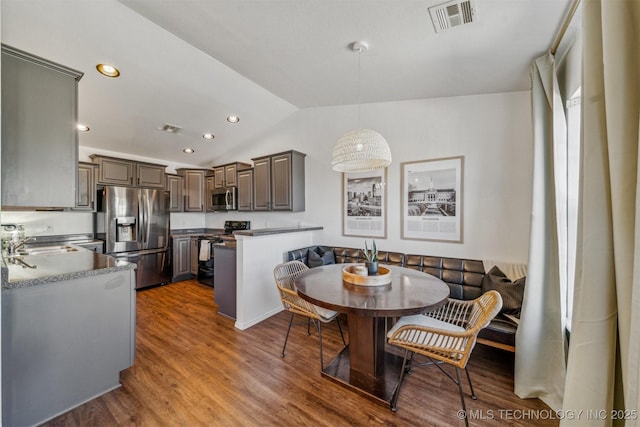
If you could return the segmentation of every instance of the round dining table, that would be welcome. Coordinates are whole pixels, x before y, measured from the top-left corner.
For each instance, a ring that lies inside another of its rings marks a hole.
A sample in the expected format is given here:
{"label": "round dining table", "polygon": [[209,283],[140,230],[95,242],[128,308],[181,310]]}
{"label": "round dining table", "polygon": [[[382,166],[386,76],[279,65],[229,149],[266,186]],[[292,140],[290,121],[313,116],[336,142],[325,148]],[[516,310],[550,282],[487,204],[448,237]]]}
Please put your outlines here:
{"label": "round dining table", "polygon": [[333,264],[310,269],[300,274],[295,280],[295,286],[300,297],[317,306],[343,313],[347,315],[349,335],[349,344],[322,371],[323,376],[381,403],[389,405],[396,388],[402,363],[402,357],[389,351],[386,344],[387,319],[412,314],[424,313],[436,309],[445,303],[449,295],[449,287],[440,279],[422,272],[398,266],[381,265],[390,270],[388,283],[384,283],[374,286],[357,285],[343,280],[343,269],[355,264]]}

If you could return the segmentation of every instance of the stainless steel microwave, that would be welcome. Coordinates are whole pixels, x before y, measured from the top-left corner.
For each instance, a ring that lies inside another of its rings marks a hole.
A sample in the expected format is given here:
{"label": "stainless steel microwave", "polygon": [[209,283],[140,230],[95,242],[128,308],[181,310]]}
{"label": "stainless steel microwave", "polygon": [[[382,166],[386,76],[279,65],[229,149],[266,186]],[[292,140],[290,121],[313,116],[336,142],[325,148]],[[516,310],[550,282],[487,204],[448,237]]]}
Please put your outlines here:
{"label": "stainless steel microwave", "polygon": [[227,188],[214,189],[211,193],[211,204],[214,210],[219,211],[237,210],[237,187],[225,187]]}

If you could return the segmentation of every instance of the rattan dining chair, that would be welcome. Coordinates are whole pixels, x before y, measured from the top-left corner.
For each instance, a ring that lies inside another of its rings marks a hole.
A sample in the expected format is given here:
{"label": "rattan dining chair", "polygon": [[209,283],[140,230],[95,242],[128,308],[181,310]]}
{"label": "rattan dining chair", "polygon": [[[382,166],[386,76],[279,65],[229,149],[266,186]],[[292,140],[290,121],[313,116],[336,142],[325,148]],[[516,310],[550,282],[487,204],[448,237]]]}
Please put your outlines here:
{"label": "rattan dining chair", "polygon": [[[489,291],[474,300],[459,300],[449,298],[443,306],[436,310],[428,313],[401,317],[398,321],[387,333],[388,343],[404,349],[404,359],[397,387],[391,402],[391,409],[396,412],[398,398],[405,373],[410,371],[412,367],[427,365],[435,365],[458,386],[463,410],[466,415],[466,408],[460,373],[460,369],[464,369],[470,386],[472,399],[477,400],[467,367],[467,363],[475,345],[478,333],[497,315],[502,306],[502,299],[498,291]],[[425,356],[431,361],[424,363],[418,363],[413,360],[416,353]],[[444,364],[455,366],[456,378],[439,365]],[[468,420],[465,414],[465,423],[468,427]]]}
{"label": "rattan dining chair", "polygon": [[322,323],[328,323],[334,320],[337,322],[341,337],[344,345],[346,345],[341,325],[338,317],[339,313],[316,306],[298,296],[294,284],[295,278],[303,272],[309,269],[305,264],[299,261],[290,261],[277,265],[274,269],[274,277],[284,309],[291,314],[285,339],[281,354],[281,357],[285,357],[285,351],[294,316],[299,315],[307,318],[307,334],[310,335],[310,324],[312,321],[318,330],[320,353],[320,366],[321,372],[324,368],[323,359],[322,336]]}

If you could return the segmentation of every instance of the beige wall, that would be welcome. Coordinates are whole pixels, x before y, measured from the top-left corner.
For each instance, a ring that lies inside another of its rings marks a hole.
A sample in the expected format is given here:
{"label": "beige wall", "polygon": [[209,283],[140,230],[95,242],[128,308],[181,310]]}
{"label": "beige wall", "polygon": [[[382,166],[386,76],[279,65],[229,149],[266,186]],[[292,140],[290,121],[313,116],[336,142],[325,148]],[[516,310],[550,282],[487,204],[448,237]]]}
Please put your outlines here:
{"label": "beige wall", "polygon": [[[377,130],[385,136],[391,147],[393,162],[387,170],[388,209],[387,240],[376,239],[381,250],[527,263],[528,252],[532,175],[532,136],[529,92],[508,93],[371,104],[362,105],[362,126]],[[229,159],[220,159],[221,163],[234,160],[250,162],[251,157],[293,149],[306,153],[306,211],[301,213],[218,213],[205,215],[207,227],[220,227],[226,219],[249,219],[254,228],[307,224],[324,226],[323,243],[356,247],[362,247],[364,238],[342,237],[341,212],[341,175],[330,169],[331,148],[342,134],[357,126],[357,106],[302,109],[260,139],[241,147]],[[465,155],[464,182],[464,243],[460,244],[406,240],[401,239],[400,178],[402,162],[456,156]]]}

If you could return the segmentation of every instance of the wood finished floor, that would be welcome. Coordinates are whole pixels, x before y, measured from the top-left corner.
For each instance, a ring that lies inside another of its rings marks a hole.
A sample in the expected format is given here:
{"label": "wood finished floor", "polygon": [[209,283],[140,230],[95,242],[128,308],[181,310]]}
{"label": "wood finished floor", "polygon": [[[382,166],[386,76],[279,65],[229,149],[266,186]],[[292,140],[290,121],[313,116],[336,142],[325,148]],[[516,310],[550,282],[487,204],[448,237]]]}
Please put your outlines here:
{"label": "wood finished floor", "polygon": [[[217,314],[213,289],[190,280],[137,292],[137,351],[134,366],[121,373],[122,386],[48,422],[45,426],[283,426],[465,426],[456,416],[460,403],[457,387],[434,367],[416,369],[404,382],[396,413],[320,376],[317,335],[306,336],[306,327],[299,325],[292,329],[285,358],[279,357],[289,316],[282,312],[245,331],[235,330],[233,320]],[[513,354],[477,344],[469,365],[478,400],[467,399],[467,408],[472,414],[470,421],[471,426],[528,425],[558,425],[558,420],[540,419],[552,413],[539,399],[521,400],[513,394]],[[335,323],[322,328],[326,364],[342,347]]]}

